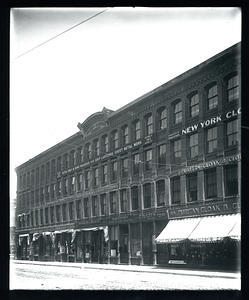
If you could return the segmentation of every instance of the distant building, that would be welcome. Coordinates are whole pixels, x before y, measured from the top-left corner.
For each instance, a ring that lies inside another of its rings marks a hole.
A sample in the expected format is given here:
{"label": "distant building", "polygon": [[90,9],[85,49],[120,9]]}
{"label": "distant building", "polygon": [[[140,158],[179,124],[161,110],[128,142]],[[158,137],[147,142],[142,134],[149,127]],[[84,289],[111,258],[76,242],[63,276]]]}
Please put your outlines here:
{"label": "distant building", "polygon": [[16,226],[15,222],[16,216],[15,218],[16,210],[16,199],[14,199],[10,201],[10,207],[9,205],[10,213],[10,222],[9,227],[10,233],[9,231],[10,237],[10,247],[9,252],[11,260],[12,259],[16,257],[16,245],[17,247],[16,243],[17,239],[16,238],[16,232],[15,234]]}
{"label": "distant building", "polygon": [[241,172],[241,153],[240,132],[241,110],[240,87],[241,52],[240,43],[233,46],[115,111],[104,109],[91,115],[82,123],[78,123],[79,132],[40,154],[16,168],[17,178],[17,188],[16,233],[19,245],[17,254],[19,259],[106,263],[117,264],[166,265],[177,264],[197,266],[239,267],[240,232]]}

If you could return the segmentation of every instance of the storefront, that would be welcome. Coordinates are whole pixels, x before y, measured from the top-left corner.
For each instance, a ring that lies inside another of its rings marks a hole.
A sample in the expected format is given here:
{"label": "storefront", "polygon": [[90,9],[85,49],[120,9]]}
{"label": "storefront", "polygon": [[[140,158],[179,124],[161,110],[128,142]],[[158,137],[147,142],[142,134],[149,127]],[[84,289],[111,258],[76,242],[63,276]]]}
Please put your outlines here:
{"label": "storefront", "polygon": [[[229,213],[210,215],[203,215],[171,219],[166,226],[158,236],[155,241],[157,245],[157,250],[162,249],[159,253],[164,254],[164,259],[158,256],[157,263],[159,264],[170,265],[180,265],[197,267],[208,267],[224,269],[229,268],[236,269],[240,269],[240,241],[241,235],[240,231],[241,223],[241,216],[239,212],[235,211],[235,213]],[[239,207],[232,203],[223,203],[223,206],[228,210],[229,206],[232,208]],[[203,213],[207,207],[203,206]],[[221,212],[221,205],[219,208]]]}

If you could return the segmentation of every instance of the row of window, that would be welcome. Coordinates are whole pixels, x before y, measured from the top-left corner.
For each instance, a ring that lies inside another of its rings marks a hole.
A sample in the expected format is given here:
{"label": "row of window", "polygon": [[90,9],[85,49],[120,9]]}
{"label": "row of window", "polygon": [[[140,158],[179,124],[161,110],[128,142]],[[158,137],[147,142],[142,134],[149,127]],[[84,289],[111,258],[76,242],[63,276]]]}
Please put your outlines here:
{"label": "row of window", "polygon": [[[141,197],[140,187],[136,186],[131,187],[131,195],[129,196],[129,189],[121,189],[119,192],[115,191],[109,193],[109,200],[106,193],[100,194],[100,198],[96,195],[91,197],[87,197],[82,200],[78,200],[74,203],[73,201],[71,202],[56,206],[56,222],[92,217],[101,215],[102,216],[119,213],[138,210],[140,198],[142,198],[141,204],[143,209],[150,208],[152,207],[153,192],[154,192],[152,183],[147,183],[142,186],[143,189]],[[238,164],[228,165],[224,167],[224,178],[225,196],[234,196],[238,194]],[[204,172],[205,199],[213,199],[217,197],[217,168],[213,168]],[[198,187],[203,185],[198,185],[198,173],[192,173],[187,175],[186,176],[186,180],[187,202],[194,202],[198,200]],[[180,176],[177,176],[170,179],[171,193],[171,203],[172,205],[181,203],[181,189],[185,189],[184,185],[180,180]],[[156,182],[156,206],[158,207],[166,205],[166,198],[165,194],[166,190],[165,180],[160,180]],[[50,206],[51,223],[55,223],[54,212],[54,208]],[[40,209],[40,223],[36,223],[36,225],[43,224],[43,209]],[[45,223],[48,224],[48,208],[45,208]],[[37,215],[39,210],[36,210]],[[28,224],[28,219],[26,224]]]}
{"label": "row of window", "polygon": [[[166,166],[166,144],[158,145],[156,159],[153,158],[153,153],[152,149],[145,149],[144,153],[144,157],[140,157],[139,153],[132,154],[132,174],[134,175],[139,174],[139,166],[142,161],[144,167],[143,171],[148,171],[152,169],[153,160],[157,165],[158,168]],[[85,184],[84,188],[86,189],[90,187],[90,178],[93,178],[92,185],[94,187],[99,185],[99,180],[101,184],[106,184],[108,181],[108,168],[106,162],[102,164],[101,174],[99,170],[98,166],[94,166],[91,174],[89,169],[85,169]],[[229,122],[225,123],[225,127],[226,149],[237,146],[239,141],[239,135],[238,118]],[[42,188],[41,195],[50,194],[50,186],[45,184],[50,182],[50,163],[46,163],[46,181],[45,178],[45,166],[43,165],[40,172],[39,168],[36,169],[36,186],[44,185],[46,187]],[[206,130],[205,135],[206,154],[214,153],[217,149],[218,138],[217,129],[217,125]],[[199,143],[199,134],[195,133],[187,136],[187,158],[192,159],[198,157],[199,148],[204,146]],[[66,194],[77,191],[81,191],[83,187],[83,179],[82,174],[77,174],[77,181],[78,185],[76,188],[76,177],[74,176],[65,179],[63,185],[64,190],[62,194]],[[182,149],[182,142],[180,138],[171,142],[172,161],[174,164],[181,163],[182,152],[186,149]],[[31,172],[20,176],[19,180],[20,184],[20,188],[29,187],[30,185],[34,188],[35,170]],[[128,157],[123,155],[121,159],[121,178],[124,178],[128,176]],[[110,180],[112,182],[117,180],[118,166],[117,161],[111,161]],[[55,184],[51,184],[52,199],[55,195],[55,190],[59,191],[57,196],[61,196],[61,182],[59,182],[56,189]],[[52,181],[56,181],[55,164],[53,159],[52,163],[53,175],[51,179]]]}

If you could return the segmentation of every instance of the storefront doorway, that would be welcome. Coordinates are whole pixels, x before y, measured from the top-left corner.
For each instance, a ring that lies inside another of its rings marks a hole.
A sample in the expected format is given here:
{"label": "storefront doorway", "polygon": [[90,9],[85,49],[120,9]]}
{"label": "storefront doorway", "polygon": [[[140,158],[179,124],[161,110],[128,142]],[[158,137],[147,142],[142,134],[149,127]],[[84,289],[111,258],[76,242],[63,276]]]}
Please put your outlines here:
{"label": "storefront doorway", "polygon": [[128,228],[128,224],[123,224],[125,225],[120,225],[120,245],[119,249],[120,255],[120,262],[123,263],[128,264],[128,239],[129,235]]}
{"label": "storefront doorway", "polygon": [[153,264],[152,249],[152,223],[150,222],[144,222],[142,226],[142,245],[143,263],[146,265],[151,265]]}

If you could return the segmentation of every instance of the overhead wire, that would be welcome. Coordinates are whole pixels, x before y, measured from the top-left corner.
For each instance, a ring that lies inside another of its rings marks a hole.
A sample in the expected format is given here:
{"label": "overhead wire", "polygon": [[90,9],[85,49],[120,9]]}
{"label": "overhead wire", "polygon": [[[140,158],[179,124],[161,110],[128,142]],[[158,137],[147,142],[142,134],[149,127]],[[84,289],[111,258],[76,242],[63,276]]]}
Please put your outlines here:
{"label": "overhead wire", "polygon": [[25,55],[30,52],[47,43],[62,35],[71,30],[75,28],[92,19],[103,13],[108,10],[108,8],[90,17],[71,27],[64,31],[49,39],[33,48],[14,58],[14,60],[15,60]]}

